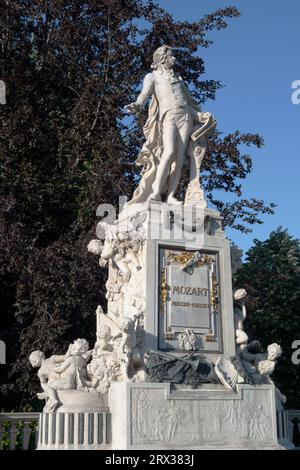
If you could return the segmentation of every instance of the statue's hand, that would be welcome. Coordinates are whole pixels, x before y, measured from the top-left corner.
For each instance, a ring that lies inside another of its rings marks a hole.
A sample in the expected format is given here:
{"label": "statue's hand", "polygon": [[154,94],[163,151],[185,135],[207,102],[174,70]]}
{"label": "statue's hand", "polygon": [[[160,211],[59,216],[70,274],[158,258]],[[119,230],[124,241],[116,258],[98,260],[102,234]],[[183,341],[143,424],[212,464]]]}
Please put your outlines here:
{"label": "statue's hand", "polygon": [[130,104],[129,104],[125,106],[125,108],[129,114],[136,114],[140,112],[141,108],[141,106],[135,102]]}
{"label": "statue's hand", "polygon": [[99,263],[100,267],[106,267],[106,266],[108,262],[105,258],[101,258],[100,256]]}

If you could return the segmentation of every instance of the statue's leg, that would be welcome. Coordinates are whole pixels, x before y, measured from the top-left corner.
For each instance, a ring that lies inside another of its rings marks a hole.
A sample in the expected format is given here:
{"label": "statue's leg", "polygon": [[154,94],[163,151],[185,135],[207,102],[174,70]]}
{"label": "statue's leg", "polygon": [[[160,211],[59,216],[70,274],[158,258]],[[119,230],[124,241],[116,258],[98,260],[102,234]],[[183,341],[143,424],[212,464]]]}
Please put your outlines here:
{"label": "statue's leg", "polygon": [[243,330],[237,329],[236,332],[236,344],[239,345],[247,344],[248,340],[248,335]]}
{"label": "statue's leg", "polygon": [[50,411],[55,411],[55,409],[59,406],[60,402],[58,398],[57,391],[53,388],[47,384],[42,384],[42,387],[49,399],[46,405],[47,410]]}
{"label": "statue's leg", "polygon": [[174,169],[171,173],[169,177],[168,184],[168,194],[167,203],[179,203],[174,196],[179,183],[181,177],[183,164],[186,154],[189,136],[190,136],[191,120],[187,114],[187,118],[182,119],[182,122],[178,122],[177,126],[176,147],[176,164]]}
{"label": "statue's leg", "polygon": [[131,271],[126,262],[123,261],[125,260],[116,260],[116,259],[114,260],[119,269],[121,273],[125,283],[129,282],[131,275]]}
{"label": "statue's leg", "polygon": [[149,198],[149,199],[159,200],[162,193],[165,189],[166,182],[169,174],[169,168],[172,161],[175,157],[176,147],[176,133],[178,132],[175,123],[171,120],[165,119],[163,126],[163,153],[160,162],[158,166],[156,177],[153,186],[153,191]]}

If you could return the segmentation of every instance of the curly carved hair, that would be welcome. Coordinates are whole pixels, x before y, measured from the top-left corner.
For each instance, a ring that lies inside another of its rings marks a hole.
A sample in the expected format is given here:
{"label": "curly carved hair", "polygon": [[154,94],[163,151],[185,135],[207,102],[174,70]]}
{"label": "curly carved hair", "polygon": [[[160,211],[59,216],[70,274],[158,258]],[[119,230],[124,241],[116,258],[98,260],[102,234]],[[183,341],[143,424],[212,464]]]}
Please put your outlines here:
{"label": "curly carved hair", "polygon": [[153,61],[151,67],[152,68],[156,70],[157,69],[159,65],[164,64],[166,60],[167,54],[170,51],[172,51],[172,48],[170,46],[164,45],[156,49],[153,55]]}

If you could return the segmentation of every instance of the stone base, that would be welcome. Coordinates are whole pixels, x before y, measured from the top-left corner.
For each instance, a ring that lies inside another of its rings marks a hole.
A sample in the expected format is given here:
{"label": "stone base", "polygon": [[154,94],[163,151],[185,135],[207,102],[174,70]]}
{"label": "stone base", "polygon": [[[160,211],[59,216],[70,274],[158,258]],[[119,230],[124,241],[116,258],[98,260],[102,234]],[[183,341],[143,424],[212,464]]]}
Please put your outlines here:
{"label": "stone base", "polygon": [[90,392],[74,390],[62,390],[57,392],[58,397],[61,403],[55,413],[49,412],[44,407],[44,412],[40,414],[39,421],[39,437],[37,450],[108,450],[111,446],[111,415],[108,408],[107,401],[107,395],[102,395],[96,392]]}
{"label": "stone base", "polygon": [[239,385],[237,393],[212,385],[207,384],[196,390],[185,387],[171,389],[170,384],[164,383],[112,383],[109,399],[112,412],[112,449],[116,450],[127,449],[225,449],[284,449],[278,444],[277,437],[275,398],[275,391],[273,385],[252,386],[248,385]]}
{"label": "stone base", "polygon": [[111,414],[106,412],[100,413],[76,413],[41,413],[39,419],[39,437],[37,450],[107,450],[111,449]]}
{"label": "stone base", "polygon": [[[84,391],[74,390],[58,390],[57,393],[61,405],[57,408],[56,413],[78,413],[82,412],[86,413],[103,412],[109,412],[107,401],[107,394],[103,395],[95,391],[88,392]],[[43,410],[44,414],[48,412],[46,406]]]}

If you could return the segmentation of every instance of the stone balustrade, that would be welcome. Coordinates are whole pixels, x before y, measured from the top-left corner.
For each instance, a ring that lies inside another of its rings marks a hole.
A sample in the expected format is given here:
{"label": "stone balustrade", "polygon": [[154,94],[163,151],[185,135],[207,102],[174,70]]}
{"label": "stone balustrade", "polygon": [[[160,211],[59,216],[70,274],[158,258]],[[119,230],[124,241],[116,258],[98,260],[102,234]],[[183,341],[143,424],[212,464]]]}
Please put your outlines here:
{"label": "stone balustrade", "polygon": [[37,446],[38,433],[37,432],[37,426],[39,418],[39,412],[12,412],[10,413],[0,413],[0,448],[4,450],[11,450],[20,449],[27,450],[30,448],[35,449]]}

